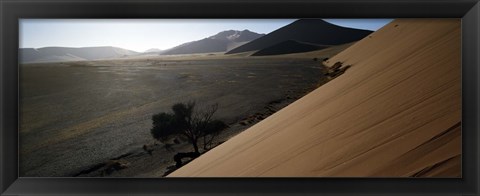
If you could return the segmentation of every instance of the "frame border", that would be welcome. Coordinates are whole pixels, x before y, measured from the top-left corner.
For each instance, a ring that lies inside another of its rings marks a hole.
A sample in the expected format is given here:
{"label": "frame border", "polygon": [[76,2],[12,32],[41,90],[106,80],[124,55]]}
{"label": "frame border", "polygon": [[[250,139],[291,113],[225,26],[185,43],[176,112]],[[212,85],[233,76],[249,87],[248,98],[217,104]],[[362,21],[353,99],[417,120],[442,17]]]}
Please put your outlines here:
{"label": "frame border", "polygon": [[[141,195],[151,194],[166,195],[172,194],[187,195],[288,195],[296,194],[307,195],[343,195],[348,194],[365,195],[480,195],[479,181],[479,131],[480,92],[478,76],[480,75],[479,63],[480,45],[480,0],[336,0],[245,0],[241,1],[229,0],[205,0],[201,1],[189,0],[96,0],[0,0],[0,160],[0,195],[29,195],[72,194],[83,195],[88,194]],[[441,18],[462,18],[462,148],[462,178],[456,179],[430,178],[413,179],[409,178],[157,178],[19,178],[17,173],[18,163],[17,155],[18,149],[17,131],[18,127],[18,19],[25,18],[408,18],[436,17]]]}

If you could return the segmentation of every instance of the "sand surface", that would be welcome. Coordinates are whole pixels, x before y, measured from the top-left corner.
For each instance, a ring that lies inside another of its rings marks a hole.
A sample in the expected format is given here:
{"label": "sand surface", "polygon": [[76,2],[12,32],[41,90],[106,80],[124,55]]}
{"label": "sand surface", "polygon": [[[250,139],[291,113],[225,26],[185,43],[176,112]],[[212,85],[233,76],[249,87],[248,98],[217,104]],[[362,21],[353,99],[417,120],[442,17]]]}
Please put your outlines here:
{"label": "sand surface", "polygon": [[283,109],[191,162],[170,175],[172,177],[191,176],[284,177],[288,176],[311,177],[413,177],[461,177],[461,23],[459,19],[400,19],[394,21],[330,59],[326,65],[330,66],[339,61],[353,66],[343,74]]}

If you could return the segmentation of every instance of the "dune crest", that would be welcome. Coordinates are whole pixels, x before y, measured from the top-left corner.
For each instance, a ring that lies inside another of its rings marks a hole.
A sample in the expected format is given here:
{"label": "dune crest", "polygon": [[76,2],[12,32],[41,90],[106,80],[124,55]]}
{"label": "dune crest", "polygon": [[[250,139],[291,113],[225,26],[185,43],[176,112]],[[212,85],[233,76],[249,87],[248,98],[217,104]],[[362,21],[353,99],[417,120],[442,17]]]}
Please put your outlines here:
{"label": "dune crest", "polygon": [[[269,48],[286,41],[291,40],[317,45],[324,46],[338,45],[357,41],[369,35],[373,31],[343,27],[329,23],[322,19],[299,19],[287,25],[245,44],[228,51],[224,54],[233,54],[251,51],[256,51]],[[280,51],[276,54],[284,54],[295,48],[290,49],[286,48]],[[298,51],[295,52],[302,52],[302,50]]]}
{"label": "dune crest", "polygon": [[442,177],[461,177],[461,24],[459,19],[398,19],[380,29],[328,60],[327,65],[331,66],[336,62],[342,62],[346,65],[353,65],[345,73],[283,109],[169,175],[173,177],[215,176],[262,177],[400,177],[423,177],[427,176]]}

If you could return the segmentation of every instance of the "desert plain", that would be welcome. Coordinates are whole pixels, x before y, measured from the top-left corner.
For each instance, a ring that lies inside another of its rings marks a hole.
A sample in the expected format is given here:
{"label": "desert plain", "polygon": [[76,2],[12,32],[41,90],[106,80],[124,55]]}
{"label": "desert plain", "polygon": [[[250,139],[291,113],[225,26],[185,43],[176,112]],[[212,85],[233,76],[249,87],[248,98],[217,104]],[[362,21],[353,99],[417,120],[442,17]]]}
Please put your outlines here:
{"label": "desert plain", "polygon": [[[459,19],[397,19],[360,40],[307,52],[266,56],[251,56],[254,52],[230,54],[218,53],[160,56],[144,56],[104,60],[23,64],[20,69],[20,176],[27,177],[163,177],[394,177],[461,177],[461,49],[461,24]],[[217,138],[214,148],[177,169],[172,158],[176,153],[190,151],[191,146],[186,142],[171,144],[170,149],[154,140],[150,134],[152,114],[169,110],[174,103],[194,101],[201,107],[216,103],[220,106],[215,116],[230,125]],[[125,168],[104,174],[109,161],[121,161]],[[341,74],[330,77],[325,74],[340,63],[344,69]],[[153,151],[149,154],[141,147],[152,144]],[[299,47],[305,47],[303,42],[296,43],[286,42]]]}

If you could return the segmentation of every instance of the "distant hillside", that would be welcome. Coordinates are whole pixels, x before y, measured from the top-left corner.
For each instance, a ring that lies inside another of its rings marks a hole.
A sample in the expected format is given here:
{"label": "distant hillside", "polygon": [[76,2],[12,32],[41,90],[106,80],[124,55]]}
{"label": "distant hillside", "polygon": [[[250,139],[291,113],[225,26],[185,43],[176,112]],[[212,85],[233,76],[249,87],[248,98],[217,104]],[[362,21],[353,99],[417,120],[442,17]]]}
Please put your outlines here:
{"label": "distant hillside", "polygon": [[242,31],[234,30],[227,30],[229,31],[224,31],[210,37],[200,40],[186,43],[167,50],[161,53],[166,55],[179,54],[190,54],[199,53],[220,52],[224,52],[232,48],[236,47],[263,36],[265,34],[260,34],[246,30]]}
{"label": "distant hillside", "polygon": [[300,42],[293,40],[288,40],[263,49],[258,51],[251,55],[253,56],[274,55],[286,54],[295,53],[305,52],[322,49],[329,47],[329,46],[322,45],[318,45],[304,42]]}
{"label": "distant hillside", "polygon": [[116,58],[138,54],[138,53],[133,51],[114,47],[107,46],[105,47],[85,47],[81,48],[59,47],[48,47],[36,49],[32,48],[23,48],[19,49],[19,55],[20,63],[30,63],[51,62],[74,61],[86,60],[90,60],[107,59]]}
{"label": "distant hillside", "polygon": [[143,52],[144,53],[157,53],[162,52],[162,50],[157,48],[153,48],[149,49]]}
{"label": "distant hillside", "polygon": [[231,54],[264,49],[289,40],[294,40],[300,42],[305,42],[318,45],[336,45],[348,43],[360,40],[373,32],[371,31],[342,27],[326,22],[321,19],[301,19],[274,31],[260,38],[228,51],[226,54]]}

